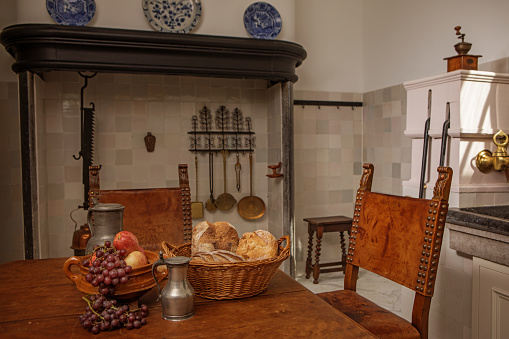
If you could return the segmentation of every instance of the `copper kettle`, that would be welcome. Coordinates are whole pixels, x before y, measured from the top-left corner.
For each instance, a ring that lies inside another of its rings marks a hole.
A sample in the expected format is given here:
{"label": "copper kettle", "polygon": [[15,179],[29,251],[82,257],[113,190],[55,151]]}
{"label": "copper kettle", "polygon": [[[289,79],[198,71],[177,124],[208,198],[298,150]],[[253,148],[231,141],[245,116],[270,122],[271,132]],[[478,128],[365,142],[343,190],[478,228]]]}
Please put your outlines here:
{"label": "copper kettle", "polygon": [[86,248],[88,241],[91,236],[91,234],[90,229],[88,224],[82,224],[78,230],[75,227],[75,230],[73,234],[71,250],[72,248],[74,251],[74,255],[77,256],[84,256]]}

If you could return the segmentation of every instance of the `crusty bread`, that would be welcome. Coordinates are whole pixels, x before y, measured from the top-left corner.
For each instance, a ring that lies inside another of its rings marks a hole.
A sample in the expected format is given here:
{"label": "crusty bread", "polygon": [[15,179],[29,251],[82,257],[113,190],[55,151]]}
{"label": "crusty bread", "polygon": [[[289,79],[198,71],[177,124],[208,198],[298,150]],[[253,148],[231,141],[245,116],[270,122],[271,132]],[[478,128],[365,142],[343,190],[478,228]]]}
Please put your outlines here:
{"label": "crusty bread", "polygon": [[198,252],[193,255],[192,260],[199,260],[207,262],[229,262],[244,261],[243,257],[231,252],[224,250],[214,250],[207,252]]}
{"label": "crusty bread", "polygon": [[270,232],[263,230],[259,230],[252,232],[244,233],[242,237],[239,241],[236,253],[241,256],[247,261],[252,261],[266,259],[275,257],[278,253],[278,244],[276,239]]}
{"label": "crusty bread", "polygon": [[[193,228],[192,233],[191,253],[201,252],[205,252],[215,249],[209,240],[209,242],[202,241],[206,238],[200,241],[205,233],[213,224],[207,221],[204,221],[199,223]],[[210,234],[207,236],[210,237]]]}
{"label": "crusty bread", "polygon": [[193,229],[191,249],[192,255],[199,252],[208,252],[214,250],[225,250],[234,253],[236,251],[239,239],[238,234],[234,226],[227,222],[223,221],[212,223],[205,221],[196,225]]}

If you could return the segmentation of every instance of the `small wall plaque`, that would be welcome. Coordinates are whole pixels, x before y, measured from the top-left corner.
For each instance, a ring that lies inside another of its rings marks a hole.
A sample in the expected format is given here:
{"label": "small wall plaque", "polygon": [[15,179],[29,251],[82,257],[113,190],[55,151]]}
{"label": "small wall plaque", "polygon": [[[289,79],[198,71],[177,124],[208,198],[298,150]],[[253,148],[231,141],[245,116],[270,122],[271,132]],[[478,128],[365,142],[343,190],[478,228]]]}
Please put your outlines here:
{"label": "small wall plaque", "polygon": [[144,139],[147,151],[149,152],[153,152],[155,148],[156,137],[149,132],[148,132]]}

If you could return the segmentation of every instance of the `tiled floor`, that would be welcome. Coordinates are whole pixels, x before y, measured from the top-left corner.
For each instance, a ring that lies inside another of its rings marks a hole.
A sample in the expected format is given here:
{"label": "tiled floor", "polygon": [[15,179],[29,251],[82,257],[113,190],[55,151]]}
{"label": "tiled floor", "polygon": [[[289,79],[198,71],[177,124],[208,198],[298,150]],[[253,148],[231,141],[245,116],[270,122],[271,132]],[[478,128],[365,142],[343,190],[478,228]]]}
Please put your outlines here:
{"label": "tiled floor", "polygon": [[[401,316],[401,307],[400,303],[401,291],[401,286],[393,282],[366,270],[359,270],[359,277],[357,283],[357,292],[361,295],[390,311]],[[315,293],[325,292],[342,289],[344,276],[342,272],[335,272],[331,273],[321,273],[319,279],[319,284],[313,284],[313,278],[305,279],[305,276],[299,276],[296,280]]]}

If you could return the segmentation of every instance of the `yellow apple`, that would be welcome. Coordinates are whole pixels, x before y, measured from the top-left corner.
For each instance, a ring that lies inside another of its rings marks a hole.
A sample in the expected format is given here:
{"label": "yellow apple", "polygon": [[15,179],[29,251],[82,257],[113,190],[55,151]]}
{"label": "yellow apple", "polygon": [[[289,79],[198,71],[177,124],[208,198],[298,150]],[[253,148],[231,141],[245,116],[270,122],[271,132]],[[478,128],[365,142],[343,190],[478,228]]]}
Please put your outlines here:
{"label": "yellow apple", "polygon": [[148,264],[147,258],[146,258],[145,254],[139,251],[132,251],[125,259],[126,265],[130,266],[134,268],[146,265]]}

